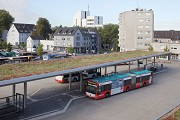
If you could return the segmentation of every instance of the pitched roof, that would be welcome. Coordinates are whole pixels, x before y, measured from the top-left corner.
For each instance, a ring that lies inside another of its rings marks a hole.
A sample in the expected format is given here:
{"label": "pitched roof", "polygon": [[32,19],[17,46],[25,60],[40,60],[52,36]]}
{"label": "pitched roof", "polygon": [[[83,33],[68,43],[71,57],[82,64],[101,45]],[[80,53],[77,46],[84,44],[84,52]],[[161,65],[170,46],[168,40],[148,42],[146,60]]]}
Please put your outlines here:
{"label": "pitched roof", "polygon": [[74,36],[75,32],[80,28],[77,27],[59,27],[54,34],[54,36]]}
{"label": "pitched roof", "polygon": [[17,29],[19,33],[31,33],[35,27],[35,25],[33,24],[27,24],[17,23],[13,23],[16,28]]}
{"label": "pitched roof", "polygon": [[44,37],[40,35],[30,35],[30,37],[34,40],[44,40]]}
{"label": "pitched roof", "polygon": [[161,38],[175,40],[180,40],[180,31],[177,31],[172,30],[168,31],[154,31],[154,38]]}

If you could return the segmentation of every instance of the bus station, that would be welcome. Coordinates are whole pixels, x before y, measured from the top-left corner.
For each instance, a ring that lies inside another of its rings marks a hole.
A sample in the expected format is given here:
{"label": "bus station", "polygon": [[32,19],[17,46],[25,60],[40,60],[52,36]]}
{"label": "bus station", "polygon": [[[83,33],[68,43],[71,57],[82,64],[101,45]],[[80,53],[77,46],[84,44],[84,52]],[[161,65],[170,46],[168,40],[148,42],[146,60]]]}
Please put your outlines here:
{"label": "bus station", "polygon": [[[158,59],[158,57],[163,56],[165,55],[170,56],[171,53],[169,52],[165,53],[162,53],[146,56],[139,57],[125,60],[121,60],[114,62],[110,62],[96,65],[77,68],[66,70],[53,72],[45,74],[35,75],[24,77],[7,80],[0,81],[0,87],[11,86],[12,86],[12,90],[11,88],[12,93],[11,95],[1,99],[5,100],[4,101],[4,104],[9,103],[16,106],[16,110],[22,111],[26,110],[27,99],[27,94],[28,90],[27,85],[28,83],[46,78],[53,77],[60,75],[64,75],[67,74],[69,75],[68,82],[68,87],[70,91],[72,88],[72,74],[75,73],[79,72],[80,74],[79,91],[82,92],[84,88],[83,76],[83,72],[86,71],[94,69],[98,69],[98,70],[101,74],[101,76],[106,76],[109,74],[108,71],[108,67],[113,67],[114,70],[112,71],[115,73],[120,72],[122,71],[117,71],[117,67],[122,64],[127,64],[127,70],[125,70],[129,72],[132,70],[131,65],[132,62],[136,64],[136,70],[147,69],[145,68],[151,69],[148,67],[146,67],[150,64],[151,66],[155,66],[159,67],[156,69],[162,69],[163,65],[157,66],[156,63],[156,59]],[[23,85],[23,94],[20,94],[16,92],[16,85],[22,83]],[[6,109],[6,107],[2,103],[1,107],[2,109]],[[0,113],[0,115],[5,115],[6,112],[2,113]],[[141,62],[142,60],[145,61],[143,65]],[[148,59],[149,59],[152,61],[149,63]],[[103,75],[102,72],[102,71],[104,71]],[[140,65],[142,64],[143,66]]]}

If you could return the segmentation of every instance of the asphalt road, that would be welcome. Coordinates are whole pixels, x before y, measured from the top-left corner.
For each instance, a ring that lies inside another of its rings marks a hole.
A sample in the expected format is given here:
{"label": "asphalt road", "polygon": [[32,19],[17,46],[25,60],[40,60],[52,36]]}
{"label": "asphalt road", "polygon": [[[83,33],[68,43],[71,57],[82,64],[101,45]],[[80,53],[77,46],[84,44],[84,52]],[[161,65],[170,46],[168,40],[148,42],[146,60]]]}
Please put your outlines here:
{"label": "asphalt road", "polygon": [[125,93],[120,94],[104,99],[98,100],[94,100],[86,97],[86,98],[81,99],[74,102],[73,103],[69,109],[65,113],[51,117],[44,120],[101,120],[99,119],[108,120],[153,120],[157,119],[167,112],[172,109],[176,106],[180,104],[180,75],[179,73],[180,69],[180,65],[175,64],[171,64],[167,65],[169,68],[168,72],[161,73],[154,76],[154,81],[153,85]]}

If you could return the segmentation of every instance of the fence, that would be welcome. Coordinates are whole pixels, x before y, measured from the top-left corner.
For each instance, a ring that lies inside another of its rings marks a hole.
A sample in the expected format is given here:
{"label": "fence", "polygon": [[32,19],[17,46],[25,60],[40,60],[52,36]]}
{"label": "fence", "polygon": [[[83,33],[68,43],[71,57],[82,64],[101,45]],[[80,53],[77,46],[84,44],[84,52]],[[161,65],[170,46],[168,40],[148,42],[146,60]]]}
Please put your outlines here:
{"label": "fence", "polygon": [[24,95],[17,93],[15,94],[17,95],[5,97],[4,98],[0,98],[0,118],[11,114],[22,112],[24,111]]}

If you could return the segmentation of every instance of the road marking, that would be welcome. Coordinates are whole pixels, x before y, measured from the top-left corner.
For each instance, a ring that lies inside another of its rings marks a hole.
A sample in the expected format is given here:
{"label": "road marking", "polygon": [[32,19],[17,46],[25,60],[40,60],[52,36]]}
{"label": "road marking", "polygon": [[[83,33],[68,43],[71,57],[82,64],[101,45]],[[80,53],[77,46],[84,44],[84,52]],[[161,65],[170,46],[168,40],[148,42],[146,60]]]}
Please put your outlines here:
{"label": "road marking", "polygon": [[154,75],[164,72],[165,72],[169,69],[167,69],[157,72],[155,72]]}
{"label": "road marking", "polygon": [[35,92],[30,95],[31,96],[35,95],[35,94],[41,90],[43,88],[39,88],[39,89],[35,91]]}
{"label": "road marking", "polygon": [[24,120],[31,120],[29,119],[38,120],[43,119],[57,115],[64,113],[65,113],[73,101],[77,100],[78,99],[84,98],[86,96],[83,96],[79,97],[70,99],[66,106],[65,105],[64,109],[60,110],[59,109],[51,111],[44,113],[29,117],[21,119]]}
{"label": "road marking", "polygon": [[[72,92],[77,90],[72,90],[74,91],[71,91],[59,94],[52,96],[41,99],[37,100],[33,100],[35,101],[31,100],[34,101],[32,102],[27,103],[29,104],[36,102],[39,102],[45,100],[55,97],[62,95],[66,95],[72,97],[72,96],[66,93]],[[33,98],[28,97],[31,99]]]}
{"label": "road marking", "polygon": [[[29,96],[27,96],[27,98],[34,102],[35,102],[39,101],[37,99],[33,99]],[[33,102],[28,102],[30,103],[26,103],[29,104]]]}

